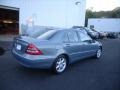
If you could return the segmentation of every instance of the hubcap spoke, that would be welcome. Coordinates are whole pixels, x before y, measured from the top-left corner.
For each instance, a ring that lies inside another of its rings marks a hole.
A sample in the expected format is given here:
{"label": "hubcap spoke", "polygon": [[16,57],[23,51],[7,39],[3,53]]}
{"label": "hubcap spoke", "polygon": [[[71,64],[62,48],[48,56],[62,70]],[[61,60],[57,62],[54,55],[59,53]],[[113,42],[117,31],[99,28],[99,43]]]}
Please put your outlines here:
{"label": "hubcap spoke", "polygon": [[57,70],[59,67],[59,65],[57,65],[56,68]]}

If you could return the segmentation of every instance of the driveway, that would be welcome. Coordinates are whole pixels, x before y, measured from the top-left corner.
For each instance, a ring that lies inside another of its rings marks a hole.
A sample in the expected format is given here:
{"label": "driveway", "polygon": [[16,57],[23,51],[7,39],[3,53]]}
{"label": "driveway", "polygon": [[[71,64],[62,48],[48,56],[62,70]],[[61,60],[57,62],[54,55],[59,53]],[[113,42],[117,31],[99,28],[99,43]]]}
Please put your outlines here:
{"label": "driveway", "polygon": [[[50,74],[52,73],[48,70],[31,69],[25,68],[18,64],[11,54],[9,45],[11,45],[12,44],[7,45],[8,48],[4,55],[0,56],[0,90],[120,90],[120,40],[118,39],[104,39],[106,40],[102,40],[103,46],[103,56],[99,60],[91,58],[86,59],[78,62],[69,66],[69,68],[63,74],[59,75]],[[2,45],[5,47],[7,47],[6,46]]]}

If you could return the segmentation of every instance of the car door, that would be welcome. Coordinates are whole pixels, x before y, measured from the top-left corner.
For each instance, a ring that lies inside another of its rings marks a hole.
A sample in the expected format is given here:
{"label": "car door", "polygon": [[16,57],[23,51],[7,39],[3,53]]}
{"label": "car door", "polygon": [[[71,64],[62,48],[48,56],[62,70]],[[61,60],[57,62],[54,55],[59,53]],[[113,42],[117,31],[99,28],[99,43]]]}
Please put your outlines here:
{"label": "car door", "polygon": [[84,58],[87,57],[94,55],[98,47],[96,46],[94,40],[91,39],[89,35],[88,37],[88,34],[83,33],[79,31],[78,30],[79,42],[79,54],[80,58]]}
{"label": "car door", "polygon": [[80,47],[78,45],[79,41],[78,36],[76,32],[72,30],[70,30],[66,32],[66,36],[64,37],[66,37],[64,41],[64,49],[65,49],[67,53],[70,57],[71,60],[70,61],[72,62],[78,59],[78,54],[79,56],[78,52],[79,53],[78,47]]}

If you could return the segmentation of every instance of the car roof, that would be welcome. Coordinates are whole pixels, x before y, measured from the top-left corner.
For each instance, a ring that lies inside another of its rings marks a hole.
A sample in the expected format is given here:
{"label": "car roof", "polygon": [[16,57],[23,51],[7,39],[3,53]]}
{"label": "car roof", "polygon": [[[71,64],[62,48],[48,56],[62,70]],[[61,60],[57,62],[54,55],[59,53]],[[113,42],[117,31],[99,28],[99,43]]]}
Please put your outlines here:
{"label": "car roof", "polygon": [[78,31],[83,32],[84,30],[83,31],[78,29],[74,29],[73,28],[69,29],[52,29],[55,31],[61,31],[65,32],[70,31]]}

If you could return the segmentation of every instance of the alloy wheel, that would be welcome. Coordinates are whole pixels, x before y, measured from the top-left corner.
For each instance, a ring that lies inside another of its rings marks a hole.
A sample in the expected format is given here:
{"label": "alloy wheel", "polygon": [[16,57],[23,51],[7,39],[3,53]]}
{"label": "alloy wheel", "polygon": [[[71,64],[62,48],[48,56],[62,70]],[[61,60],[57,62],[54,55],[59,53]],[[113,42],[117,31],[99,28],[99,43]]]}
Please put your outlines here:
{"label": "alloy wheel", "polygon": [[98,49],[96,56],[98,58],[100,58],[102,53],[101,49]]}
{"label": "alloy wheel", "polygon": [[54,69],[55,73],[59,73],[57,74],[64,72],[65,68],[66,70],[67,64],[67,60],[64,55],[60,55],[62,56],[59,56],[56,60],[54,64]]}

